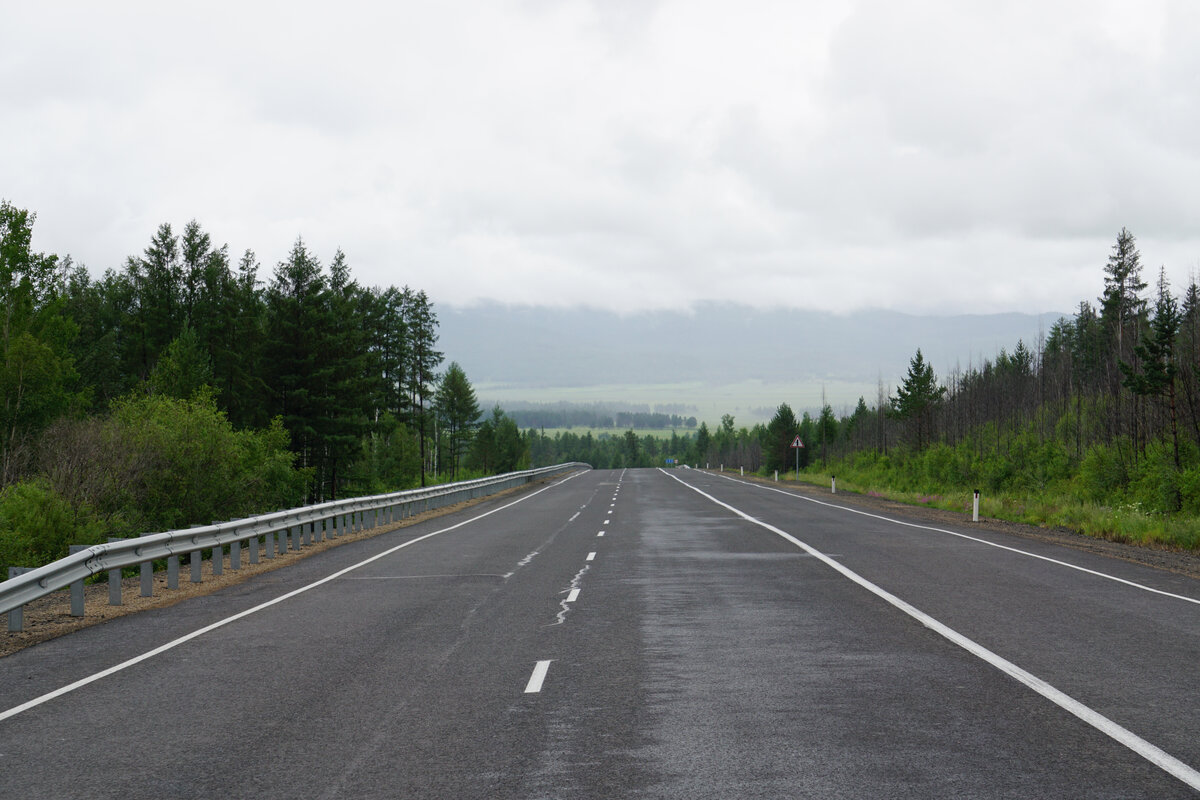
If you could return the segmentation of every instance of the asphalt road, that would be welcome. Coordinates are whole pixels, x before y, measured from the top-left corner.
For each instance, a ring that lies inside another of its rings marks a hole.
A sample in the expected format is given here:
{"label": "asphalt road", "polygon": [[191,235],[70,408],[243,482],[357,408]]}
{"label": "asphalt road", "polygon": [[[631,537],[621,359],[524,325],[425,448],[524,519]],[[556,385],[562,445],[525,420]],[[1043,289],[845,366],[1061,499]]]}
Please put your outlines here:
{"label": "asphalt road", "polygon": [[537,492],[493,501],[370,540],[348,544],[203,598],[111,621],[0,659],[0,797],[303,798],[1172,798],[1200,794],[1200,705],[1194,680],[1200,653],[1200,584],[1174,574],[965,526],[939,530],[887,520],[735,479],[690,470],[581,473]]}

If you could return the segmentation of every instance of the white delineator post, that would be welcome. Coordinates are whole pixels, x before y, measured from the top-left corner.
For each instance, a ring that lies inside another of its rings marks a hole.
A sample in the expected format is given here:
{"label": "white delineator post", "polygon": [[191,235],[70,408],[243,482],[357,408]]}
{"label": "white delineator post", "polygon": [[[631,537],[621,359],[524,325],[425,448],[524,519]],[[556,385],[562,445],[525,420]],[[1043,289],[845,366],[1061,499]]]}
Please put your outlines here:
{"label": "white delineator post", "polygon": [[831,478],[831,493],[836,495],[836,477],[834,474]]}
{"label": "white delineator post", "polygon": [[973,505],[973,522],[978,522],[979,520],[980,490],[974,490]]}

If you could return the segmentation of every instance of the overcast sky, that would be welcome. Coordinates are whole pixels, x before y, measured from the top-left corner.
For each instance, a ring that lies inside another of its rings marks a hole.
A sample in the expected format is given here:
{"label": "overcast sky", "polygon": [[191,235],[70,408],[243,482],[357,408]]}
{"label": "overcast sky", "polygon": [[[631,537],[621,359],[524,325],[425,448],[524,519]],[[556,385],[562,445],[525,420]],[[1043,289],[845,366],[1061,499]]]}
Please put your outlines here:
{"label": "overcast sky", "polygon": [[299,234],[326,264],[339,245],[362,283],[424,287],[436,302],[459,305],[485,300],[616,309],[684,308],[709,299],[834,310],[879,307],[926,313],[1067,311],[1101,291],[1103,264],[1122,225],[1137,235],[1150,284],[1162,264],[1177,285],[1200,269],[1200,5],[1190,0],[983,2],[653,2],[634,0],[488,2],[66,3],[4,3],[0,41],[0,197],[37,213],[36,249],[70,255],[98,273],[142,251],[159,223],[197,221],[235,255],[253,247],[268,274]]}

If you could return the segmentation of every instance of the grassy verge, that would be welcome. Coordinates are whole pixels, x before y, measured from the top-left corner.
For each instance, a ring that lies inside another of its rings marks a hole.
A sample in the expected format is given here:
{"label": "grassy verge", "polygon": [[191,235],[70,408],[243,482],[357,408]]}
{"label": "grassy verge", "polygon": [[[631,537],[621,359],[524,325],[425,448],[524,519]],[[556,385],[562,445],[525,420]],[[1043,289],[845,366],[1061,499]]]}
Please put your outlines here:
{"label": "grassy verge", "polygon": [[[1020,495],[997,493],[980,495],[980,516],[1044,527],[1061,527],[1090,536],[1124,543],[1192,550],[1200,550],[1200,518],[1189,514],[1172,514],[1145,511],[1138,503],[1112,506],[1086,502],[1074,497],[1046,492]],[[957,489],[936,490],[925,492],[900,491],[873,481],[858,482],[854,476],[838,473],[837,488],[917,506],[931,507],[971,514],[973,500],[972,493]],[[800,482],[827,487],[831,484],[828,472],[810,472],[800,473]]]}

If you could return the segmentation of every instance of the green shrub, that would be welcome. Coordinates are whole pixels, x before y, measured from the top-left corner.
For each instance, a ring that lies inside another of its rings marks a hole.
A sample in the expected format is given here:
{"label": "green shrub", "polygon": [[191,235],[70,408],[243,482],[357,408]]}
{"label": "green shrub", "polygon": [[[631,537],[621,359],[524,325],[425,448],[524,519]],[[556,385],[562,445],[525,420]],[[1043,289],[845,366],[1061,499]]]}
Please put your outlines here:
{"label": "green shrub", "polygon": [[1127,495],[1130,500],[1139,504],[1148,511],[1163,512],[1175,512],[1181,508],[1181,494],[1180,473],[1174,463],[1173,449],[1168,443],[1157,442],[1149,445],[1137,465],[1129,483]]}
{"label": "green shrub", "polygon": [[33,567],[40,566],[67,555],[69,544],[95,544],[104,540],[101,526],[86,509],[76,509],[53,490],[46,479],[38,479],[10,485],[0,492],[0,579],[7,578],[7,567]]}
{"label": "green shrub", "polygon": [[1111,501],[1121,496],[1121,490],[1126,484],[1129,478],[1124,460],[1121,456],[1119,444],[1091,446],[1081,461],[1076,483],[1079,493],[1084,497],[1095,502]]}

